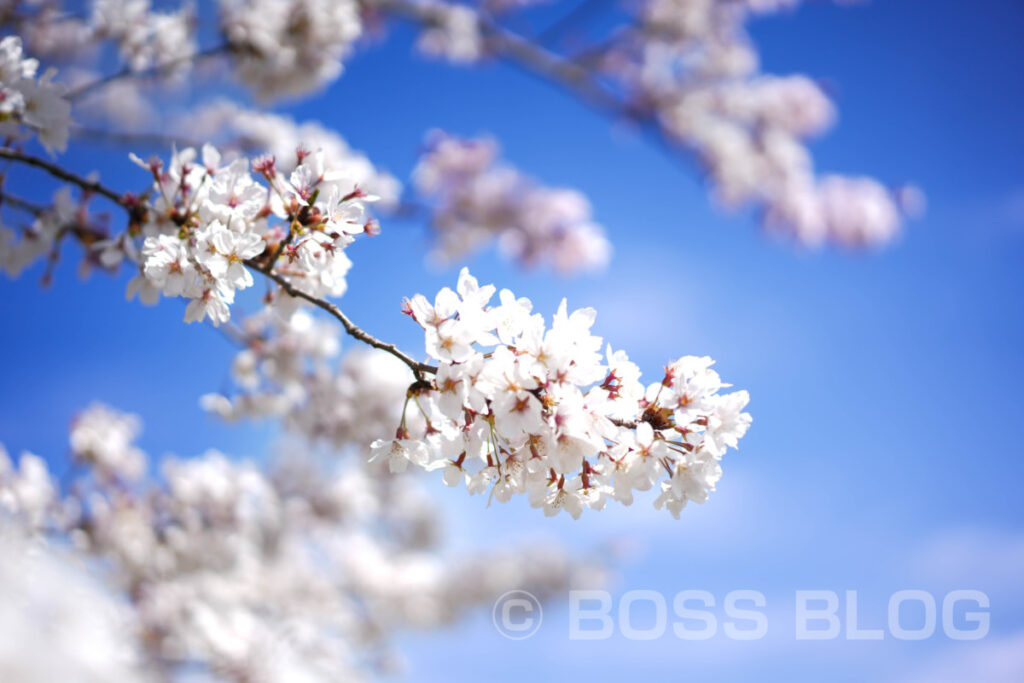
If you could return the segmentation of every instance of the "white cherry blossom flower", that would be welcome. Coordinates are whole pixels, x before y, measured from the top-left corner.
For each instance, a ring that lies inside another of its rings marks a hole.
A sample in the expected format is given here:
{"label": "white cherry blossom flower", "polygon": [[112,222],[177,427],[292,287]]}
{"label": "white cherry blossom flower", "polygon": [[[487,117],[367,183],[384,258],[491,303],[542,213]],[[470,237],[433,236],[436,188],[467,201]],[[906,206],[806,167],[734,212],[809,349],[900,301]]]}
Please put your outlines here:
{"label": "white cherry blossom flower", "polygon": [[394,473],[404,472],[409,462],[421,466],[427,466],[429,456],[425,444],[419,441],[395,438],[389,441],[385,440],[378,440],[371,444],[371,453],[370,462],[381,460],[386,460],[390,471]]}
{"label": "white cherry blossom flower", "polygon": [[[703,502],[721,474],[718,459],[744,435],[750,423],[747,392],[719,394],[724,385],[707,357],[685,356],[667,365],[661,381],[643,387],[639,370],[622,351],[600,353],[602,340],[590,333],[596,317],[593,309],[570,310],[563,299],[547,328],[543,316],[532,313],[532,304],[503,289],[499,307],[489,307],[495,288],[481,285],[464,268],[459,277],[458,294],[444,287],[432,303],[420,294],[407,301],[405,309],[424,330],[427,354],[440,362],[428,389],[417,387],[413,401],[428,421],[401,440],[376,442],[375,460],[387,455],[398,469],[413,461],[429,470],[444,469],[443,481],[451,487],[464,483],[471,494],[491,490],[491,496],[504,503],[515,495],[528,494],[531,504],[551,516],[562,510],[577,518],[584,508],[603,509],[609,498],[631,505],[634,491],[648,491],[661,481],[661,494],[654,503],[677,515],[688,499]],[[414,442],[422,445],[426,452],[413,452]]]}

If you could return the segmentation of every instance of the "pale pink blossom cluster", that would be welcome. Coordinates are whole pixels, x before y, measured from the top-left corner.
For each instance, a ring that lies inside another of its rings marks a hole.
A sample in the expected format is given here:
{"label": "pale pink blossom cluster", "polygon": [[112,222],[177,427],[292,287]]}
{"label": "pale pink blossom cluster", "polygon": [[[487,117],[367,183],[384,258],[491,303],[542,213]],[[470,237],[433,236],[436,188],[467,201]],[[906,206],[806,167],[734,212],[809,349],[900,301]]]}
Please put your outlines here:
{"label": "pale pink blossom cluster", "polygon": [[236,291],[252,286],[251,263],[271,246],[269,266],[296,288],[318,298],[342,296],[347,286],[345,277],[352,263],[343,252],[358,234],[377,231],[374,223],[366,219],[364,203],[376,198],[352,187],[349,181],[326,168],[323,153],[297,149],[295,169],[286,177],[277,170],[274,157],[262,157],[251,163],[262,183],[253,178],[249,160],[243,157],[224,165],[216,148],[206,144],[200,157],[192,147],[175,153],[167,165],[159,160],[135,161],[153,174],[155,202],[148,212],[149,219],[141,229],[146,236],[142,248],[141,275],[130,284],[129,293],[138,292],[143,300],[152,302],[155,294],[190,299],[184,318],[189,322],[209,318],[216,326],[228,320]]}
{"label": "pale pink blossom cluster", "polygon": [[35,136],[50,153],[66,150],[69,134],[71,108],[65,97],[66,89],[64,85],[54,81],[56,70],[51,68],[38,77],[39,61],[24,56],[21,38],[17,36],[8,36],[0,40],[0,136],[9,140],[17,140]]}
{"label": "pale pink blossom cluster", "polygon": [[463,268],[456,292],[444,287],[432,302],[420,294],[407,302],[405,311],[424,328],[427,354],[439,362],[433,382],[412,386],[406,410],[421,413],[426,427],[413,430],[403,417],[394,439],[380,439],[372,445],[374,460],[386,460],[392,472],[403,472],[410,462],[429,470],[442,469],[446,485],[467,487],[471,493],[487,492],[500,503],[525,493],[532,504],[553,516],[563,509],[577,519],[584,508],[602,509],[610,498],[631,505],[634,490],[660,489],[654,506],[667,508],[676,518],[688,501],[704,503],[721,475],[719,460],[746,432],[752,418],[743,411],[749,400],[747,392],[718,393],[726,386],[712,368],[712,359],[687,356],[668,364],[660,382],[641,384],[639,370],[621,350],[601,352],[602,340],[591,333],[596,311],[584,308],[569,313],[564,299],[548,328],[542,315],[533,313],[531,302],[502,289],[498,306],[489,306],[496,287],[482,286]]}
{"label": "pale pink blossom cluster", "polygon": [[155,10],[150,0],[93,0],[87,4],[87,18],[82,19],[79,3],[48,2],[44,4],[31,1],[11,3],[11,17],[5,16],[41,55],[66,60],[70,65],[84,69],[100,62],[108,44],[115,48],[126,68],[135,72],[148,72],[179,81],[194,68],[194,57],[216,55],[230,58],[232,75],[263,100],[304,95],[337,79],[343,71],[342,63],[363,31],[359,3],[354,0],[217,0],[218,44],[202,52],[198,44],[200,14],[194,1],[179,2],[174,10]]}
{"label": "pale pink blossom cluster", "polygon": [[236,60],[236,76],[262,98],[269,99],[306,94],[336,79],[342,72],[342,61],[351,53],[352,45],[363,31],[358,3],[353,0],[219,0],[221,28]]}
{"label": "pale pink blossom cluster", "polygon": [[[31,648],[0,658],[0,673],[11,680],[46,681],[46,671],[61,679],[90,680],[164,680],[199,674],[213,679],[240,681],[287,680],[328,681],[361,679],[391,667],[391,639],[400,629],[436,627],[512,588],[528,589],[543,598],[572,585],[593,585],[602,579],[598,569],[542,542],[516,549],[459,556],[445,552],[439,541],[438,514],[413,477],[397,477],[364,462],[337,468],[301,449],[293,450],[266,469],[211,451],[197,458],[164,460],[161,481],[130,485],[108,476],[101,460],[91,457],[62,493],[39,457],[24,455],[16,471],[0,447],[0,500],[17,543],[7,543],[6,525],[0,527],[0,576],[5,577],[0,617],[5,649],[17,643]],[[87,441],[102,440],[104,424],[113,443],[138,430],[138,419],[96,405],[75,421],[96,430]],[[57,544],[66,547],[62,572],[41,554]],[[89,558],[97,560],[103,575],[86,577],[84,567]],[[36,631],[49,614],[45,649]],[[26,584],[25,567],[43,582]],[[73,450],[82,436],[71,435]]]}
{"label": "pale pink blossom cluster", "polygon": [[98,476],[130,482],[139,480],[145,472],[145,454],[134,443],[141,430],[141,421],[138,416],[117,412],[102,404],[95,404],[77,416],[71,425],[70,436],[71,453],[76,460],[90,465]]}
{"label": "pale pink blossom cluster", "polygon": [[228,100],[219,100],[189,111],[172,124],[184,136],[201,136],[222,148],[265,153],[274,157],[280,172],[291,173],[297,164],[296,149],[321,150],[326,171],[341,180],[347,180],[350,184],[341,188],[349,192],[360,189],[379,198],[380,207],[387,209],[396,207],[401,197],[402,183],[389,173],[376,167],[366,155],[355,149],[338,133],[315,121],[298,122],[288,116],[244,107]]}
{"label": "pale pink blossom cluster", "polygon": [[591,205],[583,194],[575,190],[541,186],[512,166],[498,162],[499,148],[494,140],[487,138],[463,139],[434,130],[427,148],[414,172],[414,182],[418,191],[432,202],[432,220],[437,240],[436,255],[444,262],[456,261],[481,245],[495,239],[504,254],[525,266],[548,264],[563,272],[598,269],[608,264],[612,249],[601,227],[593,222]]}
{"label": "pale pink blossom cluster", "polygon": [[[0,634],[0,680],[21,683],[49,683],[53,681],[79,681],[83,683],[136,682],[151,680],[131,644],[140,635],[133,614],[124,600],[108,588],[81,556],[45,542],[9,520],[0,519]],[[0,479],[0,493],[6,489]]]}
{"label": "pale pink blossom cluster", "polygon": [[42,211],[34,216],[27,226],[18,231],[4,225],[0,225],[0,271],[16,279],[27,268],[44,256],[51,254],[60,237],[67,227],[78,223],[80,216],[80,204],[74,200],[70,186],[63,186],[55,192],[49,205]]}
{"label": "pale pink blossom cluster", "polygon": [[50,475],[46,462],[40,457],[31,453],[23,453],[16,465],[0,443],[0,516],[15,523],[18,527],[34,531],[45,529],[56,508],[57,489]]}
{"label": "pale pink blossom cluster", "polygon": [[465,5],[431,0],[420,3],[431,15],[431,21],[420,34],[417,44],[418,49],[427,56],[444,59],[454,64],[468,64],[477,61],[483,54],[483,40],[477,10]]}
{"label": "pale pink blossom cluster", "polygon": [[304,308],[285,315],[278,309],[268,308],[243,320],[240,326],[241,342],[245,347],[235,357],[232,367],[232,378],[237,390],[233,395],[209,394],[200,400],[205,409],[227,420],[276,418],[281,420],[291,433],[303,436],[309,443],[323,443],[339,449],[352,444],[368,446],[371,441],[393,430],[401,415],[401,406],[413,377],[408,367],[393,356],[380,350],[355,349],[338,359],[341,346],[338,325],[313,316]]}
{"label": "pale pink blossom cluster", "polygon": [[13,24],[14,32],[23,38],[28,49],[31,53],[40,57],[50,57],[64,59],[79,59],[88,54],[95,51],[96,33],[91,23],[91,17],[84,14],[73,14],[67,11],[57,2],[40,3],[23,0],[7,0],[3,4],[5,14]]}
{"label": "pale pink blossom cluster", "polygon": [[182,73],[190,69],[190,59],[197,51],[194,26],[197,22],[192,4],[185,4],[176,11],[170,13],[153,11],[149,0],[92,0],[92,27],[95,38],[100,40],[111,39],[117,44],[122,59],[134,72],[156,67],[163,67]]}
{"label": "pale pink blossom cluster", "polygon": [[891,240],[901,231],[905,210],[896,191],[871,178],[817,177],[806,140],[830,128],[835,118],[834,106],[819,86],[805,75],[777,76],[760,74],[757,54],[744,26],[753,14],[776,11],[796,5],[799,0],[648,0],[643,6],[637,25],[624,33],[604,57],[604,67],[622,81],[641,110],[649,110],[669,137],[696,152],[719,200],[729,206],[751,205],[761,210],[766,227],[814,247],[830,241],[847,246],[881,245]]}

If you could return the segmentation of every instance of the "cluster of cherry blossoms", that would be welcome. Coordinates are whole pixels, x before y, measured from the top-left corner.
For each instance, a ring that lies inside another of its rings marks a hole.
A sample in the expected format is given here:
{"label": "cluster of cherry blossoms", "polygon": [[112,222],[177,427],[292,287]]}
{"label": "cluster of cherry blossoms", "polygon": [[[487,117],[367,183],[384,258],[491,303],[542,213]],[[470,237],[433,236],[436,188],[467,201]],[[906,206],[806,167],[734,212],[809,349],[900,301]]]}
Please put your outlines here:
{"label": "cluster of cherry blossoms", "polygon": [[83,683],[136,682],[145,681],[139,659],[130,644],[138,635],[132,613],[124,601],[110,590],[80,556],[42,541],[9,520],[0,519],[0,634],[0,680],[24,683],[44,683],[48,681],[79,681]]}
{"label": "cluster of cherry blossoms", "polygon": [[17,140],[35,135],[50,153],[66,150],[69,134],[70,120],[70,105],[65,98],[66,87],[54,81],[56,70],[50,69],[38,77],[39,61],[24,56],[21,37],[8,36],[0,40],[0,135],[7,140]]}
{"label": "cluster of cherry blossoms", "polygon": [[134,444],[141,430],[141,421],[136,415],[121,413],[101,404],[95,404],[77,416],[71,426],[69,442],[72,454],[76,461],[88,464],[99,477],[126,482],[138,481],[145,474],[146,454]]}
{"label": "cluster of cherry blossoms", "polygon": [[427,56],[441,58],[455,64],[466,64],[474,62],[480,58],[483,52],[484,44],[477,10],[466,5],[430,0],[419,4],[431,18],[421,33],[417,42],[418,49]]}
{"label": "cluster of cherry blossoms", "polygon": [[336,79],[342,73],[342,60],[350,53],[353,43],[362,33],[359,4],[353,0],[220,0],[221,28],[236,60],[236,76],[259,96],[265,99],[304,94]]}
{"label": "cluster of cherry blossoms", "polygon": [[181,72],[189,70],[189,60],[197,51],[193,27],[196,22],[193,5],[185,4],[175,12],[153,12],[150,0],[93,0],[91,27],[93,38],[100,40],[110,39],[117,44],[121,58],[131,70],[138,71],[154,67],[164,67]]}
{"label": "cluster of cherry blossoms", "polygon": [[408,367],[392,355],[376,349],[359,349],[348,352],[337,362],[341,346],[338,324],[315,317],[302,308],[289,313],[267,306],[261,311],[242,320],[239,326],[240,342],[244,347],[235,357],[231,370],[236,391],[234,395],[208,394],[200,400],[204,408],[226,420],[277,418],[293,434],[300,435],[310,443],[322,443],[338,449],[354,444],[364,448],[373,440],[393,430],[401,415],[401,406],[413,377]]}
{"label": "cluster of cherry blossoms", "polygon": [[[459,557],[441,551],[438,513],[413,477],[399,477],[361,461],[336,469],[303,448],[291,450],[267,470],[211,451],[192,459],[163,461],[162,482],[131,483],[111,476],[99,448],[139,451],[130,438],[139,429],[139,419],[96,405],[76,419],[70,443],[83,466],[62,492],[41,458],[25,453],[16,468],[0,446],[0,549],[0,577],[4,577],[0,619],[6,637],[0,651],[18,644],[25,649],[0,659],[0,675],[9,680],[193,680],[196,674],[219,680],[357,680],[395,668],[390,640],[399,629],[436,627],[512,588],[524,588],[543,598],[574,585],[592,585],[601,580],[600,570],[544,543]],[[34,628],[48,619],[46,646]]]}
{"label": "cluster of cherry blossoms", "polygon": [[50,205],[34,216],[30,224],[22,229],[20,239],[16,230],[0,224],[0,273],[6,272],[11,278],[16,278],[28,267],[45,255],[51,253],[60,236],[67,226],[75,224],[79,216],[79,205],[75,202],[70,187],[64,186],[55,192]]}
{"label": "cluster of cherry blossoms", "polygon": [[602,340],[589,332],[596,316],[593,308],[568,312],[564,299],[548,329],[542,315],[533,313],[531,302],[502,289],[499,306],[488,306],[496,288],[481,285],[463,268],[456,292],[444,287],[432,303],[420,294],[407,302],[405,311],[424,328],[427,355],[439,361],[434,380],[411,386],[408,400],[421,415],[426,426],[416,430],[403,418],[394,439],[376,441],[372,446],[374,460],[387,460],[392,471],[404,471],[409,462],[429,470],[444,469],[444,483],[478,493],[491,489],[491,497],[503,502],[518,494],[528,494],[531,504],[553,516],[563,509],[578,518],[584,508],[602,509],[609,498],[631,505],[634,490],[646,491],[659,484],[660,494],[654,504],[677,516],[688,501],[703,503],[721,475],[719,460],[746,432],[752,418],[742,411],[750,399],[746,391],[718,394],[725,387],[708,358],[686,356],[669,364],[661,381],[643,386],[639,370],[622,351],[600,353]]}
{"label": "cluster of cherry blossoms", "polygon": [[352,183],[325,168],[323,153],[296,149],[296,165],[287,177],[278,171],[273,157],[261,157],[251,164],[265,184],[253,178],[249,160],[243,157],[223,165],[219,151],[206,144],[200,160],[193,147],[176,152],[167,165],[157,159],[146,162],[135,157],[136,162],[153,174],[155,199],[140,230],[146,236],[142,248],[141,276],[131,283],[129,293],[138,292],[144,301],[152,301],[156,291],[168,297],[182,296],[190,300],[184,319],[189,322],[209,318],[216,326],[228,320],[236,292],[254,284],[250,269],[265,251],[269,259],[265,265],[298,290],[317,298],[341,296],[347,287],[345,277],[352,263],[343,252],[359,233],[376,233],[376,224],[365,216],[365,202],[376,199],[358,189],[342,190]]}
{"label": "cluster of cherry blossoms", "polygon": [[314,121],[298,122],[284,115],[244,107],[228,100],[218,100],[189,111],[171,125],[184,136],[198,136],[215,144],[221,149],[235,149],[273,155],[279,172],[292,173],[299,160],[294,150],[301,148],[322,151],[325,171],[336,178],[336,183],[346,179],[350,184],[341,187],[347,194],[358,189],[379,198],[379,206],[387,210],[398,205],[402,189],[402,183],[391,174],[376,167],[366,155],[352,148],[340,134]]}
{"label": "cluster of cherry blossoms", "polygon": [[434,202],[432,220],[438,243],[435,253],[445,262],[456,261],[483,243],[496,239],[501,251],[524,266],[546,262],[563,272],[602,268],[611,256],[611,247],[601,227],[592,221],[590,203],[582,193],[574,190],[540,186],[515,168],[498,162],[499,146],[492,139],[462,139],[435,130],[430,137],[428,147],[413,174],[417,191]]}
{"label": "cluster of cherry blossoms", "polygon": [[786,233],[809,246],[829,241],[851,246],[882,244],[892,239],[901,227],[904,211],[916,211],[916,191],[904,188],[892,190],[868,177],[815,176],[814,165],[804,141],[829,129],[835,117],[834,107],[817,83],[802,75],[778,76],[760,74],[757,54],[744,27],[750,16],[790,8],[799,0],[646,0],[634,25],[601,58],[603,69],[620,80],[642,110],[647,110],[669,137],[696,151],[719,199],[729,206],[753,205],[762,210],[765,226],[774,231]]}

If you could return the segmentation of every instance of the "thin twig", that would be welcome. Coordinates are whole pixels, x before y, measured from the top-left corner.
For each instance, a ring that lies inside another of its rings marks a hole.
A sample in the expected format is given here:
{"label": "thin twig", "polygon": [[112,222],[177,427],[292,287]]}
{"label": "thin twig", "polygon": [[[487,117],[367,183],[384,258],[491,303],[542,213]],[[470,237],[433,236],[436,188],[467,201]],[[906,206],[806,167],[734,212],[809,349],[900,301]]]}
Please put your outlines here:
{"label": "thin twig", "polygon": [[119,131],[76,125],[71,128],[72,137],[99,142],[105,142],[128,146],[149,145],[163,147],[170,147],[176,144],[180,146],[199,148],[202,144],[184,137],[157,132],[141,131]]}
{"label": "thin twig", "polygon": [[64,181],[72,183],[87,191],[104,196],[117,204],[127,208],[127,204],[123,196],[104,186],[97,181],[93,181],[66,170],[59,166],[44,159],[37,157],[6,147],[0,147],[0,158],[4,158],[36,167],[46,171],[51,175]]}
{"label": "thin twig", "polygon": [[600,9],[603,4],[603,0],[583,0],[564,15],[538,33],[533,39],[536,44],[548,44],[573,26],[586,20],[590,14]]}
{"label": "thin twig", "polygon": [[[614,117],[634,123],[675,158],[685,149],[668,133],[651,113],[627,101],[600,83],[591,70],[570,58],[565,57],[536,44],[529,39],[483,17],[478,17],[478,24],[486,44],[493,54],[507,59],[509,63],[547,83],[563,87],[590,105]],[[396,16],[427,26],[441,25],[444,19],[444,9],[410,0],[377,0],[377,7]]]}
{"label": "thin twig", "polygon": [[46,211],[47,207],[11,194],[3,190],[0,190],[0,207],[5,204],[23,211],[32,215],[39,215]]}
{"label": "thin twig", "polygon": [[[488,47],[497,54],[508,58],[531,73],[568,87],[594,104],[610,110],[621,111],[622,105],[617,97],[595,83],[588,71],[519,35],[479,16],[478,22]],[[403,0],[379,0],[377,7],[409,20],[429,26],[442,25],[446,15],[443,7]]]}
{"label": "thin twig", "polygon": [[221,44],[171,61],[140,70],[134,71],[128,67],[83,85],[69,92],[66,96],[68,100],[73,101],[92,93],[120,80],[131,78],[140,78],[158,77],[166,75],[177,67],[190,62],[194,65],[201,61],[225,54],[231,49],[227,44]]}
{"label": "thin twig", "polygon": [[396,345],[384,342],[366,332],[352,322],[341,310],[337,305],[311,295],[294,286],[281,275],[267,268],[256,261],[249,259],[244,262],[249,268],[258,272],[271,279],[290,295],[307,301],[327,312],[339,321],[349,335],[375,348],[388,352],[406,364],[413,372],[418,381],[422,381],[424,373],[434,375],[437,371],[437,367],[417,361],[400,350]]}

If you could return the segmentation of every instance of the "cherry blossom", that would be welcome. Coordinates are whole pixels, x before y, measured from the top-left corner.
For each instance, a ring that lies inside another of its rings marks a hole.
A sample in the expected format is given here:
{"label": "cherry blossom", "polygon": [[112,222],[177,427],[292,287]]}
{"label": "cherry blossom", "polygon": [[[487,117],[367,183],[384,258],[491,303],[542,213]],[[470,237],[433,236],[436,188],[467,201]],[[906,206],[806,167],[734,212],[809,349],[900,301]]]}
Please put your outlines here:
{"label": "cherry blossom", "polygon": [[18,520],[23,528],[36,529],[45,527],[54,508],[57,494],[56,486],[43,459],[31,453],[22,453],[16,466],[0,443],[0,508],[6,517]]}
{"label": "cherry blossom", "polygon": [[603,68],[649,109],[652,121],[669,139],[693,150],[700,157],[716,199],[730,207],[754,205],[763,210],[764,222],[771,231],[791,237],[810,247],[832,242],[852,247],[885,244],[900,232],[904,211],[899,198],[902,187],[888,188],[873,179],[851,179],[834,176],[817,177],[805,141],[829,129],[835,118],[834,106],[818,83],[803,75],[779,76],[760,73],[758,57],[744,27],[750,16],[789,9],[799,1],[735,2],[728,0],[647,0],[641,7],[637,26],[627,29],[602,58]]}
{"label": "cherry blossom", "polygon": [[[284,278],[312,296],[341,296],[346,288],[345,276],[352,263],[343,252],[357,234],[377,232],[365,214],[364,203],[377,199],[357,189],[341,193],[352,184],[342,174],[325,167],[322,152],[298,151],[299,163],[287,177],[278,171],[272,156],[251,162],[266,185],[259,184],[251,175],[249,159],[237,158],[224,166],[219,151],[209,145],[203,147],[201,160],[193,147],[175,152],[166,166],[160,160],[144,161],[136,157],[134,161],[153,175],[156,199],[141,230],[143,234],[141,273],[154,289],[169,297],[181,296],[190,300],[185,317],[188,322],[210,319],[216,326],[229,320],[236,291],[249,288],[255,283],[249,269],[253,259],[268,253]],[[133,288],[141,291],[142,284],[134,283]]]}
{"label": "cherry blossom", "polygon": [[414,172],[414,180],[420,193],[435,201],[432,219],[438,242],[436,254],[443,261],[455,261],[481,244],[496,238],[501,251],[525,266],[546,262],[564,272],[603,268],[608,262],[612,251],[602,229],[592,221],[590,203],[577,191],[539,186],[516,169],[497,163],[498,145],[491,139],[462,139],[435,131],[431,135],[428,149]]}
{"label": "cherry blossom", "polygon": [[0,679],[27,683],[43,683],[56,680],[74,680],[86,683],[102,683],[115,680],[131,683],[149,680],[138,653],[130,644],[139,636],[133,611],[75,554],[43,542],[5,520],[0,522],[0,631],[5,635],[0,641]]}
{"label": "cherry blossom", "polygon": [[145,466],[145,454],[133,444],[142,428],[139,416],[116,412],[101,404],[96,404],[77,416],[72,424],[70,434],[70,446],[74,457],[91,465],[99,475],[107,477],[119,477],[129,481],[137,480],[143,475]]}
{"label": "cherry blossom", "polygon": [[54,81],[56,70],[49,69],[37,78],[38,60],[24,57],[21,38],[17,36],[8,36],[0,40],[0,132],[7,138],[21,138],[33,133],[50,153],[66,150],[69,135],[70,117],[70,105],[65,98],[66,86]]}
{"label": "cherry blossom", "polygon": [[180,72],[188,69],[189,58],[197,51],[193,27],[195,23],[194,8],[187,4],[174,13],[152,12],[149,0],[95,0],[92,9],[92,26],[95,36],[102,39],[109,38],[117,43],[122,58],[132,70],[139,71],[156,66],[170,66]]}
{"label": "cherry blossom", "polygon": [[0,226],[0,271],[4,271],[13,278],[17,277],[28,267],[44,256],[50,253],[67,226],[79,223],[80,206],[74,198],[70,187],[64,185],[54,193],[51,204],[36,214],[34,219],[28,227],[21,230],[20,240],[13,229]]}
{"label": "cherry blossom", "polygon": [[342,70],[342,61],[350,52],[352,44],[362,32],[358,4],[351,0],[220,0],[221,27],[236,57],[238,78],[265,99],[304,94],[338,77]]}
{"label": "cherry blossom", "polygon": [[596,314],[591,308],[569,312],[564,299],[548,327],[540,314],[531,314],[532,305],[503,289],[500,306],[490,307],[494,286],[482,286],[463,268],[456,292],[443,288],[432,304],[420,294],[408,302],[405,311],[424,328],[427,354],[439,361],[436,377],[428,387],[412,387],[409,400],[423,416],[425,427],[410,434],[404,419],[395,440],[375,442],[375,458],[387,457],[393,468],[401,471],[410,462],[432,470],[444,468],[444,482],[450,486],[464,483],[473,494],[492,488],[494,497],[503,502],[517,494],[527,493],[531,504],[551,516],[564,509],[576,519],[586,507],[601,509],[609,497],[629,505],[635,490],[648,491],[660,479],[662,491],[654,505],[667,508],[676,518],[687,501],[704,502],[720,476],[719,460],[746,432],[752,418],[743,411],[749,399],[745,391],[719,394],[724,385],[707,357],[685,356],[667,365],[662,380],[643,387],[639,370],[621,351],[600,353],[602,340],[590,333]]}
{"label": "cherry blossom", "polygon": [[512,588],[528,589],[543,598],[574,585],[592,585],[602,580],[601,570],[543,542],[461,556],[441,551],[438,531],[439,515],[414,478],[356,459],[343,466],[318,458],[305,448],[294,448],[265,468],[212,451],[190,459],[164,459],[161,479],[130,486],[111,476],[106,448],[142,454],[132,440],[140,427],[138,418],[96,404],[74,421],[72,447],[82,449],[82,469],[66,487],[57,488],[42,459],[24,454],[16,471],[0,447],[0,504],[7,516],[0,528],[0,569],[6,598],[0,606],[0,622],[7,635],[0,673],[19,680],[142,680],[155,671],[171,678],[205,675],[218,680],[345,680],[375,675],[392,666],[391,638],[402,629],[435,627],[459,618],[464,612]]}
{"label": "cherry blossom", "polygon": [[280,308],[268,308],[242,320],[240,326],[242,348],[232,364],[232,377],[236,390],[229,394],[209,394],[200,399],[204,408],[226,420],[279,418],[289,430],[312,442],[341,448],[353,443],[365,448],[382,436],[392,434],[401,415],[401,406],[413,377],[408,367],[392,355],[378,350],[355,349],[342,356],[338,326],[312,315],[303,307],[283,315]]}
{"label": "cherry blossom", "polygon": [[333,174],[340,191],[345,195],[360,189],[371,195],[380,197],[380,206],[391,209],[400,201],[401,183],[394,176],[376,167],[367,156],[351,148],[348,142],[336,132],[314,121],[297,122],[286,116],[269,112],[246,108],[228,100],[218,100],[189,111],[187,116],[171,124],[185,135],[192,135],[197,132],[223,149],[251,150],[259,154],[268,154],[275,159],[276,168],[283,173],[291,173],[300,160],[297,150],[321,150],[326,172]]}
{"label": "cherry blossom", "polygon": [[468,6],[441,2],[436,2],[428,4],[435,18],[433,23],[423,31],[417,43],[418,48],[427,56],[442,57],[453,63],[470,63],[478,60],[483,51],[483,41],[476,11]]}

